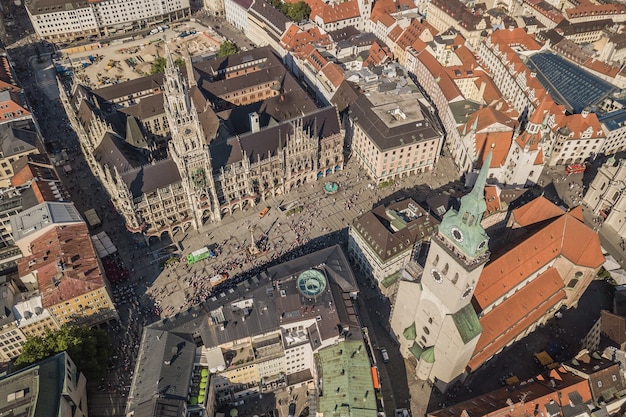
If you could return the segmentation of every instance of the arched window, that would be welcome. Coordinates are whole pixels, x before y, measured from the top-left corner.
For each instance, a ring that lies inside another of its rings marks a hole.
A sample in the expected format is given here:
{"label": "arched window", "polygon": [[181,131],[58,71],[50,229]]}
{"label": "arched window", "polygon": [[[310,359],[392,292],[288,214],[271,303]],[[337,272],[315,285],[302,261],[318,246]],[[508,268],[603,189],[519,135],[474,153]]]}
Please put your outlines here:
{"label": "arched window", "polygon": [[426,335],[429,335],[430,333],[429,329],[427,327],[423,327],[423,330]]}
{"label": "arched window", "polygon": [[578,281],[578,279],[571,279],[568,284],[567,287],[568,288],[574,288],[576,285]]}
{"label": "arched window", "polygon": [[455,284],[458,282],[459,274],[457,273],[456,272],[452,280],[452,283]]}
{"label": "arched window", "polygon": [[439,259],[439,255],[436,255],[435,260],[434,258],[433,266],[436,266],[438,263]]}
{"label": "arched window", "polygon": [[449,269],[449,266],[446,262],[444,269],[442,271],[443,274],[446,275]]}

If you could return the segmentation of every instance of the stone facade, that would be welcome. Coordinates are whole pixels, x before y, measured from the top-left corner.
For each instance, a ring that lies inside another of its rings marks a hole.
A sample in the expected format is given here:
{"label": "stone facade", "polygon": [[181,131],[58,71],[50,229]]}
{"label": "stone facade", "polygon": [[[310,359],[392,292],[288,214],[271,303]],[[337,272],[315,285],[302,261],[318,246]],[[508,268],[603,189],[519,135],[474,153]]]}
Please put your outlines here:
{"label": "stone facade", "polygon": [[[206,222],[219,221],[225,215],[257,204],[269,197],[286,193],[304,184],[313,182],[343,167],[344,132],[334,107],[317,108],[268,47],[258,49],[219,60],[192,64],[188,56],[186,77],[178,68],[169,54],[164,80],[152,80],[156,85],[152,97],[144,97],[139,100],[150,100],[161,94],[163,98],[163,115],[167,126],[167,157],[162,159],[139,111],[134,118],[141,133],[133,138],[128,129],[120,129],[119,115],[124,112],[127,126],[132,107],[122,107],[107,114],[98,91],[88,91],[83,87],[75,87],[72,95],[62,95],[62,99],[92,172],[100,179],[117,210],[124,216],[128,230],[150,236],[176,232],[178,228],[200,227]],[[121,85],[119,94],[128,95],[128,89]],[[150,114],[152,119],[163,116]]]}

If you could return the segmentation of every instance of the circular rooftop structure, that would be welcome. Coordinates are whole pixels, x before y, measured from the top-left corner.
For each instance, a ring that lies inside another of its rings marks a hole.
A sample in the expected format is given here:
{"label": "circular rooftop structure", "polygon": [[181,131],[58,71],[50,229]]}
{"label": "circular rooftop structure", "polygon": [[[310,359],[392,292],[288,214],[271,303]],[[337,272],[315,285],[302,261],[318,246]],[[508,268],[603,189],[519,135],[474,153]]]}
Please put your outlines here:
{"label": "circular rooftop structure", "polygon": [[315,269],[311,269],[301,273],[297,280],[297,287],[299,291],[303,296],[311,298],[312,297],[316,297],[324,291],[326,287],[326,278],[323,272]]}

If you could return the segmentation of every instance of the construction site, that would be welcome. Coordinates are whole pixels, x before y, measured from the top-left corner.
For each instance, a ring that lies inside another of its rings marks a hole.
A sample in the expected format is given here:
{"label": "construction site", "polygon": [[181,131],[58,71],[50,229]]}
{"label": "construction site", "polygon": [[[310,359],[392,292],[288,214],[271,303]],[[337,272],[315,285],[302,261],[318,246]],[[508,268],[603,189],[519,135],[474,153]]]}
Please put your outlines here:
{"label": "construction site", "polygon": [[155,61],[165,56],[165,43],[167,42],[169,50],[174,54],[174,59],[181,58],[187,50],[193,59],[205,59],[214,56],[225,39],[212,29],[195,22],[186,22],[177,25],[156,27],[151,33],[145,36],[121,39],[105,44],[96,42],[78,47],[64,49],[59,51],[53,61],[57,73],[62,76],[72,76],[78,81],[93,88],[100,87],[142,77],[151,73],[156,68]]}

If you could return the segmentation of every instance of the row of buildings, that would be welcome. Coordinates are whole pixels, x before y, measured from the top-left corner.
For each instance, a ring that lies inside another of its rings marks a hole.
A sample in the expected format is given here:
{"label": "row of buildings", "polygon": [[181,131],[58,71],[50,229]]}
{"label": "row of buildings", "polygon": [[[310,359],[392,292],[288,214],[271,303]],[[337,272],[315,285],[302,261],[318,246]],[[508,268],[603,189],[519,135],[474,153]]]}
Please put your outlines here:
{"label": "row of buildings", "polygon": [[111,289],[85,222],[72,203],[58,176],[56,167],[50,161],[45,152],[45,143],[24,92],[17,82],[10,59],[4,52],[0,57],[0,81],[3,98],[0,105],[4,110],[0,125],[0,311],[0,362],[5,363],[19,355],[27,337],[43,336],[47,331],[57,329],[64,324],[81,325],[92,325],[118,318],[112,299]]}
{"label": "row of buildings", "polygon": [[143,29],[162,22],[182,19],[191,16],[190,0],[170,0],[162,1],[152,0],[148,1],[142,0],[123,1],[117,0],[91,1],[65,1],[29,0],[25,2],[25,7],[36,34],[41,38],[52,42],[63,43],[68,43],[74,40],[97,38],[109,36],[119,33]]}

